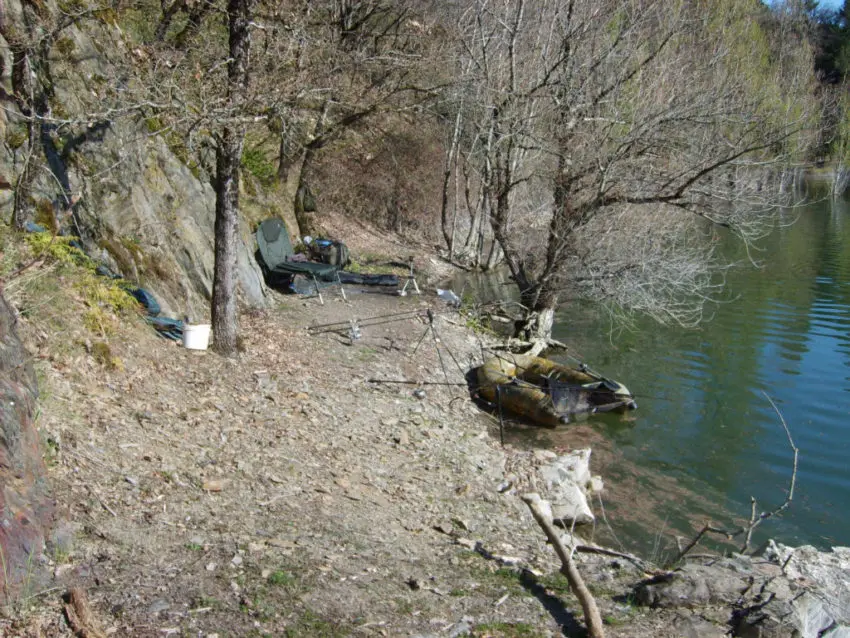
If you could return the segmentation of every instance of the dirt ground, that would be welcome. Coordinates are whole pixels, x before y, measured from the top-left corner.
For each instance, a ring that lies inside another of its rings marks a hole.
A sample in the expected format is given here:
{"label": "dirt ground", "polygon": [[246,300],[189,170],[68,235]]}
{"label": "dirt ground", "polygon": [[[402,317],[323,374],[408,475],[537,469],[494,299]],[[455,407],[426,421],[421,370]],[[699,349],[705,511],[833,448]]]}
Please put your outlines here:
{"label": "dirt ground", "polygon": [[[580,608],[557,571],[558,563],[517,494],[534,488],[535,454],[500,447],[497,421],[474,405],[464,386],[416,385],[369,382],[371,378],[461,383],[465,372],[481,361],[481,341],[434,293],[402,298],[348,285],[346,302],[333,290],[324,291],[324,300],[277,295],[273,310],[242,316],[243,353],[229,361],[209,351],[192,352],[156,336],[140,319],[127,322],[109,340],[109,357],[89,343],[62,351],[34,322],[21,318],[22,333],[37,362],[42,391],[38,426],[45,442],[50,478],[63,518],[47,549],[52,580],[35,584],[14,613],[0,620],[0,632],[7,636],[72,636],[59,597],[72,586],[84,587],[101,631],[113,636],[520,636],[581,635]],[[613,598],[625,592],[621,583],[641,576],[621,560],[594,562],[592,583],[612,635],[676,635],[661,629],[660,620]],[[309,326],[354,319],[361,319],[361,338],[351,342],[346,322],[339,331],[307,330]],[[377,326],[364,318],[392,315]],[[433,333],[425,312],[434,312]]]}

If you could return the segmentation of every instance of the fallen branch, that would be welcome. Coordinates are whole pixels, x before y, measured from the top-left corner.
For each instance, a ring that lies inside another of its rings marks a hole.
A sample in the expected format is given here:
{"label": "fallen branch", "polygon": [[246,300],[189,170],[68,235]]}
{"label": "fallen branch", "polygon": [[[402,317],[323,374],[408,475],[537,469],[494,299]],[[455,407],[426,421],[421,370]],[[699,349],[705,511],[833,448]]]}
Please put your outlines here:
{"label": "fallen branch", "polygon": [[649,566],[645,561],[634,555],[626,553],[595,546],[583,545],[575,545],[575,552],[607,556],[624,559],[629,561],[645,572],[653,572],[656,570]]}
{"label": "fallen branch", "polygon": [[790,506],[793,499],[796,483],[799,451],[794,442],[788,425],[776,404],[766,392],[762,391],[762,393],[775,411],[785,431],[790,446],[794,454],[788,494],[782,504],[770,511],[757,513],[757,502],[755,497],[751,497],[751,514],[748,524],[737,529],[730,530],[715,527],[710,523],[706,523],[693,539],[683,548],[672,562],[674,564],[683,559],[699,542],[705,535],[711,533],[724,536],[729,540],[744,535],[744,540],[739,552],[745,554],[749,552],[753,532],[762,522],[779,514]]}
{"label": "fallen branch", "polygon": [[92,613],[85,594],[84,590],[78,587],[74,587],[69,591],[68,598],[68,602],[65,606],[65,612],[70,626],[75,633],[80,638],[106,638],[105,634],[100,628]]}
{"label": "fallen branch", "polygon": [[551,522],[541,507],[542,500],[538,494],[531,493],[521,496],[522,500],[528,505],[534,518],[543,530],[561,561],[562,565],[561,572],[567,579],[571,589],[578,598],[583,610],[585,620],[590,638],[604,638],[604,634],[601,617],[593,596],[587,588],[569,553],[565,548]]}

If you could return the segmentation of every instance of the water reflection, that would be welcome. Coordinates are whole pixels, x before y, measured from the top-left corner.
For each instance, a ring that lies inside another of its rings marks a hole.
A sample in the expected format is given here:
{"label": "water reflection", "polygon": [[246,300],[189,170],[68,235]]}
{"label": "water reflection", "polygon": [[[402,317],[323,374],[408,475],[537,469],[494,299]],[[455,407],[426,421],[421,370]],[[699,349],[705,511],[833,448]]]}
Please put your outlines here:
{"label": "water reflection", "polygon": [[[595,451],[594,469],[607,479],[610,520],[629,521],[617,535],[646,548],[660,527],[686,534],[690,526],[707,517],[717,520],[729,515],[748,516],[751,495],[763,509],[771,509],[784,501],[794,456],[781,425],[762,392],[769,392],[784,413],[800,452],[796,500],[780,521],[767,523],[763,533],[791,543],[804,542],[822,546],[850,541],[843,530],[850,529],[850,481],[846,468],[850,445],[850,375],[850,235],[846,222],[850,211],[845,203],[820,202],[796,210],[794,225],[781,225],[762,243],[761,268],[753,269],[741,247],[731,242],[725,248],[729,256],[743,264],[729,274],[728,289],[735,302],[716,305],[713,320],[694,331],[660,327],[648,321],[639,324],[637,332],[611,335],[608,317],[587,302],[566,304],[560,311],[555,336],[570,344],[596,368],[627,384],[637,396],[641,408],[626,419],[612,414],[552,433],[533,432],[537,443],[557,448],[591,443]],[[504,293],[506,287],[486,278],[467,284],[492,298]],[[512,435],[520,441],[529,430],[521,429]],[[636,502],[642,504],[639,517],[634,511]]]}

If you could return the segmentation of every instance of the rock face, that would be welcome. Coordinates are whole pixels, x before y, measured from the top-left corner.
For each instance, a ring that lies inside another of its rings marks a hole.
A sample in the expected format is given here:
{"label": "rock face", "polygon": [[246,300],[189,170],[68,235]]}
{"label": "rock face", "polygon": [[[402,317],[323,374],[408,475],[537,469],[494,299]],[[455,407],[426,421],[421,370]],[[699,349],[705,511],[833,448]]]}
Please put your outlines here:
{"label": "rock face", "polygon": [[32,580],[34,570],[39,563],[34,559],[42,553],[46,529],[52,520],[53,510],[45,481],[45,470],[33,421],[33,416],[37,392],[36,379],[28,357],[15,331],[15,316],[0,294],[0,551],[2,555],[2,568],[0,572],[0,600],[6,594],[14,596],[16,588],[23,580]]}
{"label": "rock face", "polygon": [[[166,312],[179,316],[186,313],[198,318],[204,318],[211,296],[214,258],[214,223],[215,195],[212,186],[197,179],[187,167],[175,158],[163,141],[155,138],[140,142],[141,133],[128,122],[106,133],[98,151],[89,161],[90,170],[101,171],[118,162],[124,167],[121,178],[102,179],[91,185],[89,198],[98,203],[95,215],[82,215],[90,227],[99,228],[100,237],[89,242],[99,258],[130,279],[138,279],[160,299]],[[242,242],[237,255],[237,278],[243,302],[259,308],[266,301],[262,275],[253,255],[254,239],[244,219],[240,229]]]}
{"label": "rock face", "polygon": [[[188,313],[196,322],[207,317],[212,288],[215,196],[209,173],[155,117],[146,119],[137,113],[100,118],[93,117],[117,99],[113,86],[122,75],[119,61],[128,55],[120,29],[103,21],[85,21],[85,31],[72,25],[61,32],[66,47],[73,49],[73,55],[49,57],[49,74],[36,80],[49,85],[51,110],[74,123],[63,127],[46,122],[31,158],[33,181],[27,195],[30,208],[42,217],[52,209],[60,218],[60,225],[70,234],[80,236],[89,254],[129,280],[152,291],[165,313],[179,318]],[[15,185],[30,152],[25,119],[16,111],[11,99],[0,113],[0,137],[8,142],[0,146],[0,178]],[[254,256],[255,245],[251,225],[243,216],[236,267],[241,299],[246,306],[259,307],[265,304],[265,286]],[[20,0],[9,0],[4,5],[5,33],[25,33],[34,28],[25,18]],[[0,36],[0,87],[6,96],[13,95],[11,48]],[[14,189],[0,189],[0,212],[6,220],[12,217]],[[267,216],[275,210],[265,201],[260,211],[255,204],[255,215]],[[71,219],[63,214],[71,197],[78,198]],[[59,13],[54,1],[44,2],[46,13]]]}

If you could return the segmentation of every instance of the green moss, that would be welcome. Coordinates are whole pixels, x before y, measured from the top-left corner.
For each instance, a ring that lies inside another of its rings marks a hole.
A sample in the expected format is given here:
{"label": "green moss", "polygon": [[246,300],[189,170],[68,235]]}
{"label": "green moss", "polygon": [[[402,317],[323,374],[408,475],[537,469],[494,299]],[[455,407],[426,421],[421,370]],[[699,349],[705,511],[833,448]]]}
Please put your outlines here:
{"label": "green moss", "polygon": [[28,138],[28,134],[25,127],[19,127],[11,127],[7,129],[5,139],[6,143],[13,151],[17,150],[27,142]]}
{"label": "green moss", "polygon": [[73,40],[67,37],[63,37],[56,40],[55,46],[59,53],[68,58],[76,49],[76,45]]}
{"label": "green moss", "polygon": [[75,14],[81,12],[87,8],[84,0],[60,0],[58,3],[59,10],[67,14]]}
{"label": "green moss", "polygon": [[55,260],[64,265],[75,265],[89,268],[93,271],[96,266],[92,260],[80,250],[69,244],[77,238],[69,236],[55,236],[49,232],[33,233],[25,235],[24,239],[36,257]]}
{"label": "green moss", "polygon": [[149,133],[154,134],[160,133],[165,127],[160,118],[156,117],[149,117],[145,119],[145,124]]}
{"label": "green moss", "polygon": [[243,153],[241,161],[242,167],[252,175],[258,179],[262,184],[267,185],[273,182],[276,176],[276,168],[270,159],[268,159],[262,149],[258,148],[246,148]]}
{"label": "green moss", "polygon": [[[69,244],[77,238],[44,233],[25,234],[25,241],[29,244],[34,256],[57,262],[64,267],[81,269],[76,273],[74,288],[87,308],[83,316],[84,325],[92,332],[104,336],[111,334],[114,328],[115,315],[138,310],[139,306],[135,298],[122,288],[113,280],[98,276],[95,271],[97,264],[80,250]],[[114,369],[120,369],[122,363],[116,358],[109,358],[109,366]]]}
{"label": "green moss", "polygon": [[70,114],[64,104],[55,98],[51,100],[51,108],[52,116],[59,119],[70,119]]}

